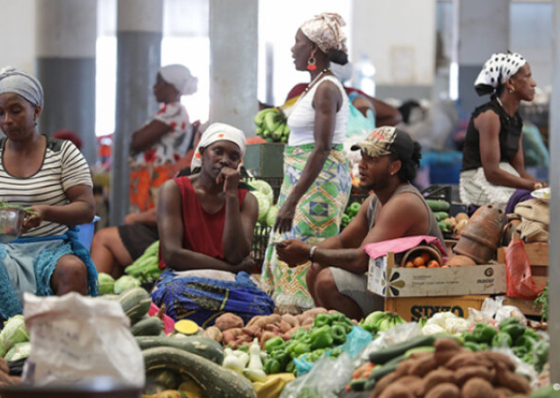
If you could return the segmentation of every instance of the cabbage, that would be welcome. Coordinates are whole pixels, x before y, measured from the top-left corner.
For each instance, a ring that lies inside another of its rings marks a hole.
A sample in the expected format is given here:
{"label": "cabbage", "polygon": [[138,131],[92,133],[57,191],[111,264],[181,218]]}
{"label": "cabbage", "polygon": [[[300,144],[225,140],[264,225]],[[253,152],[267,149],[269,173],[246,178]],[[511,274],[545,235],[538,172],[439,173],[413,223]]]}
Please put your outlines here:
{"label": "cabbage", "polygon": [[267,213],[265,218],[265,222],[266,226],[273,227],[277,217],[278,211],[278,206],[276,205],[272,205],[274,206],[271,206]]}
{"label": "cabbage", "polygon": [[1,349],[0,350],[4,355],[14,346],[19,343],[25,342],[29,341],[29,333],[25,326],[24,319],[22,315],[17,315],[10,318],[4,323],[4,327],[0,334]]}
{"label": "cabbage", "polygon": [[263,193],[258,191],[255,191],[251,193],[257,198],[258,204],[258,221],[261,223],[265,223],[267,214],[271,206],[271,202],[267,196]]}
{"label": "cabbage", "polygon": [[274,203],[274,193],[272,188],[266,181],[262,180],[254,180],[249,182],[249,185],[258,191],[264,194],[268,197],[270,203]]}
{"label": "cabbage", "polygon": [[4,358],[8,361],[15,361],[21,359],[26,358],[30,355],[31,349],[31,342],[21,342],[23,343],[18,343],[13,346],[8,352]]}
{"label": "cabbage", "polygon": [[130,288],[135,287],[139,287],[142,283],[137,279],[131,276],[127,275],[124,275],[115,281],[114,288],[114,293],[119,294]]}
{"label": "cabbage", "polygon": [[103,273],[99,272],[101,273],[98,273],[98,278],[99,290],[100,294],[109,294],[114,293],[114,289],[115,281],[109,274]]}

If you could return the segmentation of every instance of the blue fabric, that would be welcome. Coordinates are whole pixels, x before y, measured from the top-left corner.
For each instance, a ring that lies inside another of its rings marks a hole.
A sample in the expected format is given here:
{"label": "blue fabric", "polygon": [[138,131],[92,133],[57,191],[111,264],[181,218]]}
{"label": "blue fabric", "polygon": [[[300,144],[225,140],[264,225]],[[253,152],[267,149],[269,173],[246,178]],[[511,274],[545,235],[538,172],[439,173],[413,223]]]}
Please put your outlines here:
{"label": "blue fabric", "polygon": [[[0,244],[0,260],[6,258],[11,245],[24,245],[30,243],[60,240],[65,241],[62,245],[51,248],[45,248],[39,254],[36,261],[33,265],[36,279],[36,292],[30,292],[40,296],[48,296],[53,295],[50,285],[50,281],[58,260],[65,255],[71,254],[75,255],[83,261],[86,267],[88,276],[88,295],[96,296],[99,294],[98,287],[98,280],[97,271],[92,261],[88,250],[79,242],[77,233],[75,228],[70,228],[65,234],[54,236],[26,238],[20,238],[9,244]],[[13,287],[7,272],[4,266],[0,266],[0,315],[6,319],[14,315],[22,314],[22,304],[19,300],[16,292]]]}
{"label": "blue fabric", "polygon": [[152,295],[153,303],[160,307],[165,303],[165,313],[175,320],[186,319],[192,320],[204,328],[212,325],[217,316],[225,312],[232,312],[238,315],[246,322],[256,315],[270,315],[274,309],[274,303],[272,299],[255,285],[246,272],[239,272],[235,278],[235,282],[196,277],[177,277],[174,271],[170,269],[165,269],[156,283],[156,288]]}

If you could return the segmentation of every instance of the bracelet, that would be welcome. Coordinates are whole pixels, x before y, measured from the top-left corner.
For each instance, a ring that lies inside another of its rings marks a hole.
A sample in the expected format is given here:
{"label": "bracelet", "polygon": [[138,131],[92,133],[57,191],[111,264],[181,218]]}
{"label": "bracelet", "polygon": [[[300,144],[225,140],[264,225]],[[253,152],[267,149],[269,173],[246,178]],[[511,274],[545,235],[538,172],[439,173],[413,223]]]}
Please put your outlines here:
{"label": "bracelet", "polygon": [[309,253],[309,259],[312,263],[313,261],[313,257],[314,253],[317,248],[317,246],[312,246]]}

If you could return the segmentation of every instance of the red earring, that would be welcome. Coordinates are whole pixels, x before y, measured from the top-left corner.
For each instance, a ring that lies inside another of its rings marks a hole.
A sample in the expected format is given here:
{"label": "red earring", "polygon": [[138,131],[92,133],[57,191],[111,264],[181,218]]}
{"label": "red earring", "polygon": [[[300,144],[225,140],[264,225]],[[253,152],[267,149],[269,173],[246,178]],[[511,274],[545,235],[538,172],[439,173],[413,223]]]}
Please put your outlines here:
{"label": "red earring", "polygon": [[313,56],[311,56],[308,60],[307,70],[312,71],[316,70],[317,69],[315,57]]}

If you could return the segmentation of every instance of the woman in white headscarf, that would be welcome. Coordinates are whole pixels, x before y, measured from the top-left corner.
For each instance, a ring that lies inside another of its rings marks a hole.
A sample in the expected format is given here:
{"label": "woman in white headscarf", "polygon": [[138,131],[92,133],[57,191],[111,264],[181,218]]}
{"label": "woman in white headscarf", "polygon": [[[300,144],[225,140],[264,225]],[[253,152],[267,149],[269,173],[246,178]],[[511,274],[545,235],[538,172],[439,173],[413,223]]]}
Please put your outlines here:
{"label": "woman in white headscarf", "polygon": [[166,314],[176,319],[188,318],[205,327],[212,324],[217,315],[225,311],[238,314],[246,322],[254,316],[270,314],[274,308],[273,300],[256,286],[249,275],[255,264],[250,255],[251,243],[258,214],[257,199],[242,186],[239,171],[245,150],[245,135],[239,129],[223,123],[213,123],[203,134],[191,166],[195,174],[167,181],[160,189],[157,210],[157,218],[160,237],[160,268],[164,269],[151,296],[157,306],[165,304]]}
{"label": "woman in white headscarf", "polygon": [[87,250],[80,242],[73,226],[91,222],[94,216],[94,202],[90,170],[84,157],[71,141],[52,138],[38,133],[37,122],[43,107],[43,90],[39,81],[25,72],[13,69],[0,70],[0,129],[6,134],[0,141],[0,201],[26,210],[21,236],[17,237],[4,230],[0,233],[0,319],[22,313],[24,291],[40,296],[61,295],[71,292],[94,295],[98,293],[97,273]]}
{"label": "woman in white headscarf", "polygon": [[295,313],[314,307],[314,303],[305,280],[308,264],[292,268],[277,258],[275,243],[286,239],[298,239],[312,245],[338,233],[342,215],[347,203],[351,188],[351,178],[348,158],[343,148],[348,123],[349,101],[343,86],[330,69],[331,62],[342,64],[347,63],[346,38],[342,30],[345,23],[339,14],[324,13],[305,22],[297,31],[294,45],[291,50],[296,70],[309,72],[311,81],[292,108],[288,121],[291,132],[284,153],[284,178],[278,202],[279,211],[270,239],[263,266],[262,279],[264,288],[274,299],[279,311]]}
{"label": "woman in white headscarf", "polygon": [[460,180],[460,192],[462,203],[477,206],[493,204],[512,211],[512,205],[507,204],[513,196],[518,197],[521,192],[514,195],[515,191],[519,189],[530,191],[543,187],[544,183],[538,180],[525,171],[522,141],[522,119],[517,111],[522,101],[533,101],[536,84],[532,77],[530,65],[521,55],[514,53],[496,53],[486,62],[475,83],[475,89],[479,95],[491,94],[491,101],[475,109],[468,126],[463,151],[463,162]]}
{"label": "woman in white headscarf", "polygon": [[156,82],[153,87],[153,93],[160,107],[155,116],[132,135],[130,147],[132,156],[131,169],[130,204],[133,212],[143,212],[155,208],[155,198],[157,194],[157,188],[177,171],[174,165],[185,155],[193,141],[193,129],[186,108],[179,102],[182,96],[195,94],[197,90],[198,79],[190,74],[189,69],[182,65],[175,64],[161,67],[156,75]]}

